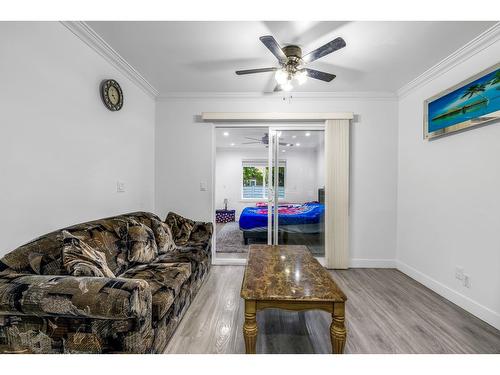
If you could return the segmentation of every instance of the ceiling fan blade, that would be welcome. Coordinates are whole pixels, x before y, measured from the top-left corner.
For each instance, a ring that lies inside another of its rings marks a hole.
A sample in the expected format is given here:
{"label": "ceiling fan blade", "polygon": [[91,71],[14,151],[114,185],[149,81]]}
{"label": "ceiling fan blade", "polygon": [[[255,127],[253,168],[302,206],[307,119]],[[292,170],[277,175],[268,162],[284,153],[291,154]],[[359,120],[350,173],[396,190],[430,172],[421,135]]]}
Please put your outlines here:
{"label": "ceiling fan blade", "polygon": [[263,142],[258,141],[260,142],[243,142],[240,144],[259,144]]}
{"label": "ceiling fan blade", "polygon": [[277,70],[277,68],[275,67],[272,67],[268,68],[261,68],[255,69],[241,70],[234,72],[238,75],[252,74],[256,73],[273,72]]}
{"label": "ceiling fan blade", "polygon": [[284,142],[280,142],[279,145],[282,146],[293,146],[293,144]]}
{"label": "ceiling fan blade", "polygon": [[275,92],[279,92],[283,91],[280,84],[277,84],[274,89],[273,91]]}
{"label": "ceiling fan blade", "polygon": [[312,69],[306,68],[307,76],[316,79],[328,82],[332,81],[336,76],[333,74],[328,73]]}
{"label": "ceiling fan blade", "polygon": [[244,138],[256,141],[259,141],[260,143],[261,139],[260,139],[249,137],[244,137]]}
{"label": "ceiling fan blade", "polygon": [[286,56],[277,42],[274,38],[274,37],[269,35],[267,36],[263,36],[259,38],[262,43],[268,48],[279,61],[283,63],[286,62],[287,58]]}
{"label": "ceiling fan blade", "polygon": [[314,61],[327,55],[346,46],[346,42],[342,38],[338,37],[332,41],[307,54],[303,57],[303,61],[307,63]]}

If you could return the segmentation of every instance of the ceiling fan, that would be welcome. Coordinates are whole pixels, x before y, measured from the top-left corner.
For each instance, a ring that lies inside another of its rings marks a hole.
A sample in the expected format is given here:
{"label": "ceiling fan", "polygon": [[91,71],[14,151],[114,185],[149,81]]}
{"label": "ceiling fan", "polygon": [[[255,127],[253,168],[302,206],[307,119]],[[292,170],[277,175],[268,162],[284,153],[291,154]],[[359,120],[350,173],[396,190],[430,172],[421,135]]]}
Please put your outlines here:
{"label": "ceiling fan", "polygon": [[311,52],[302,57],[302,49],[296,45],[289,45],[282,48],[280,46],[273,36],[261,36],[260,40],[271,52],[278,59],[279,67],[262,68],[236,71],[236,75],[242,75],[269,72],[275,72],[275,78],[278,84],[273,91],[289,91],[293,89],[292,82],[295,79],[301,86],[309,77],[323,81],[328,82],[332,81],[336,76],[332,74],[304,67],[309,63],[312,62],[329,54],[346,46],[345,41],[339,37]]}
{"label": "ceiling fan", "polygon": [[[266,134],[260,139],[249,137],[244,137],[247,139],[252,140],[252,142],[244,142],[241,144],[263,144],[267,147],[269,143],[269,138],[268,133],[264,133]],[[282,146],[294,146],[294,144],[290,143],[283,142],[279,142],[279,145]]]}

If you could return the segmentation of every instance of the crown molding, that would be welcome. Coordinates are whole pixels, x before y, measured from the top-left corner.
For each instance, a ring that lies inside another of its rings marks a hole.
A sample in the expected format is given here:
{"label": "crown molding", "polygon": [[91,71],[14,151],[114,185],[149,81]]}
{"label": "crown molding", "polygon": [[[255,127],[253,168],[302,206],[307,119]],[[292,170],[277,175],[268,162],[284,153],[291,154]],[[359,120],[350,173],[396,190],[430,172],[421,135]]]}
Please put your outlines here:
{"label": "crown molding", "polygon": [[404,97],[413,91],[440,76],[459,64],[465,61],[488,47],[496,42],[500,40],[500,22],[498,22],[474,39],[423,73],[413,80],[402,87],[397,92],[397,96],[400,98]]}
{"label": "crown molding", "polygon": [[226,99],[239,100],[258,99],[287,101],[288,100],[305,100],[309,99],[324,100],[358,100],[356,99],[391,101],[404,97],[414,90],[424,85],[498,41],[500,37],[500,21],[474,39],[408,83],[399,89],[396,93],[371,91],[361,92],[292,92],[285,95],[280,93],[244,92],[173,92],[160,95],[158,90],[154,87],[131,65],[103,39],[87,24],[82,21],[61,21],[61,23],[85,43],[105,59],[147,94],[158,101],[183,100],[190,99],[217,100]]}
{"label": "crown molding", "polygon": [[102,38],[87,24],[82,21],[61,21],[62,26],[63,25],[96,52],[104,58],[119,71],[152,98],[156,98],[160,93],[131,65]]}
{"label": "crown molding", "polygon": [[185,100],[247,100],[251,99],[262,100],[273,100],[280,101],[317,99],[318,100],[330,100],[334,99],[341,100],[360,100],[358,99],[392,101],[398,100],[396,94],[391,92],[372,92],[369,91],[365,92],[291,92],[286,94],[280,93],[244,92],[173,92],[160,95],[155,99],[158,101]]}

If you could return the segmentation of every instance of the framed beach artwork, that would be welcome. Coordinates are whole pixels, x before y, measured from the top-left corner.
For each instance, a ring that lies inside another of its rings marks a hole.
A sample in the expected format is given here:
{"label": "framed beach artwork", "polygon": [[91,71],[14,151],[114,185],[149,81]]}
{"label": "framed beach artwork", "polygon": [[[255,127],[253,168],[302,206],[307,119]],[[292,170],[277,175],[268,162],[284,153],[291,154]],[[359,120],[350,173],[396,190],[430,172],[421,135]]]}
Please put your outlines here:
{"label": "framed beach artwork", "polygon": [[462,82],[439,94],[428,99],[424,103],[424,139],[430,139],[459,131],[494,121],[500,119],[500,62],[494,66]]}

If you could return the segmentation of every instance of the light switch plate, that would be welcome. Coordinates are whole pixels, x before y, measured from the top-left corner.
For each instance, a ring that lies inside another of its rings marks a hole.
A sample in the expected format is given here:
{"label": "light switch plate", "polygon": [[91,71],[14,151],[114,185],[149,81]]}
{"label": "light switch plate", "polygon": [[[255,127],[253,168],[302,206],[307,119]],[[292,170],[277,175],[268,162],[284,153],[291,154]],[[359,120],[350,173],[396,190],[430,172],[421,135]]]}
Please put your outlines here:
{"label": "light switch plate", "polygon": [[200,184],[200,191],[207,191],[207,183],[205,181],[201,181]]}
{"label": "light switch plate", "polygon": [[122,181],[117,181],[117,192],[125,192],[125,183]]}

